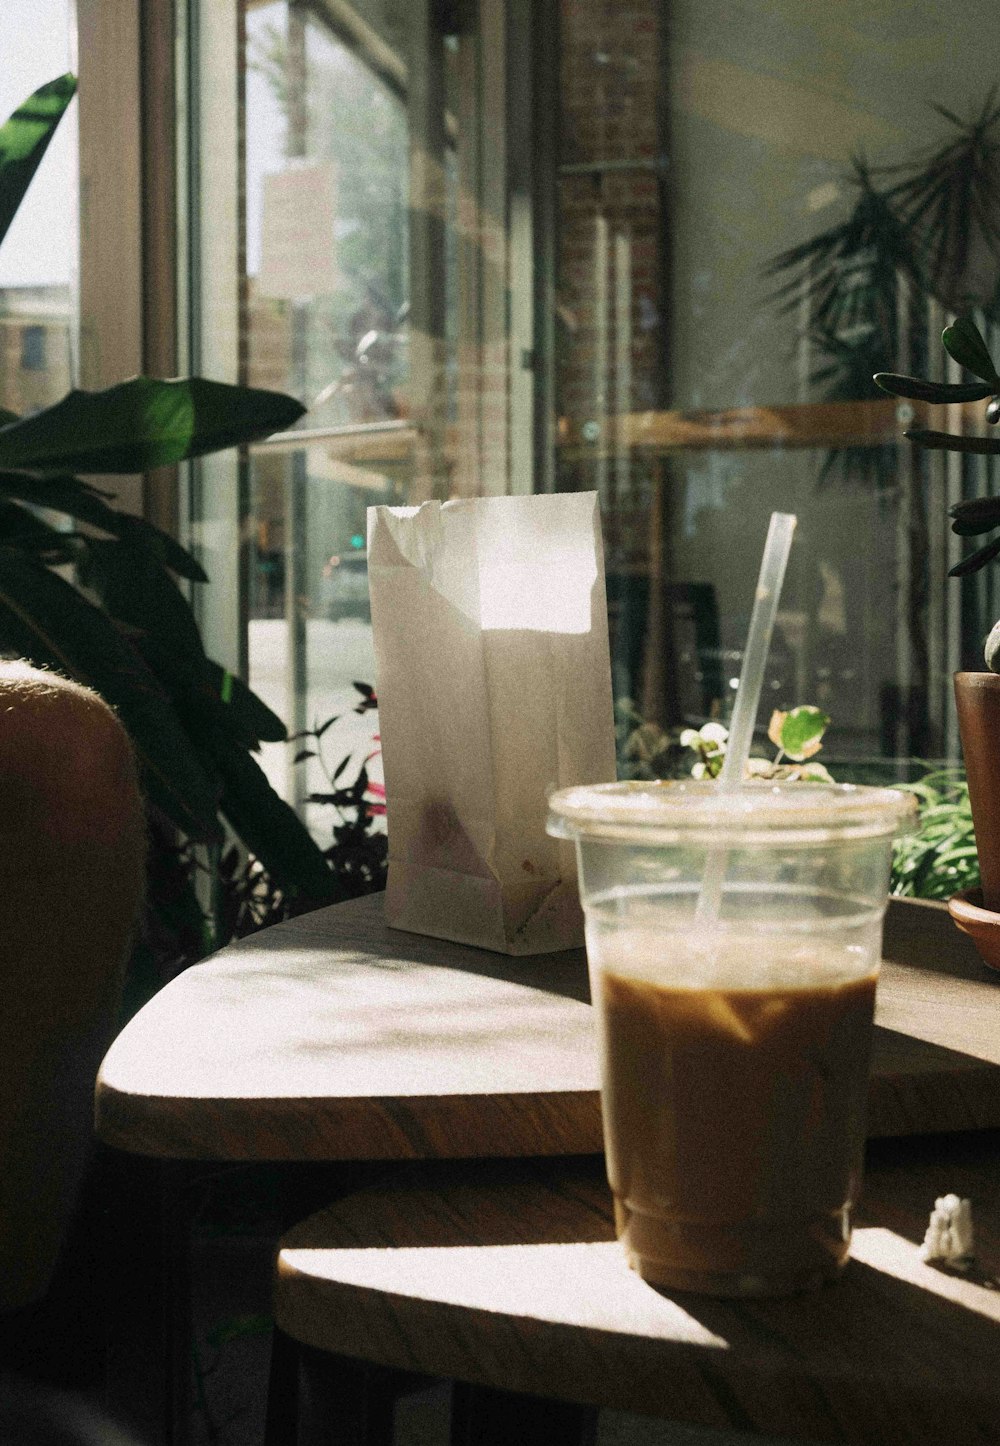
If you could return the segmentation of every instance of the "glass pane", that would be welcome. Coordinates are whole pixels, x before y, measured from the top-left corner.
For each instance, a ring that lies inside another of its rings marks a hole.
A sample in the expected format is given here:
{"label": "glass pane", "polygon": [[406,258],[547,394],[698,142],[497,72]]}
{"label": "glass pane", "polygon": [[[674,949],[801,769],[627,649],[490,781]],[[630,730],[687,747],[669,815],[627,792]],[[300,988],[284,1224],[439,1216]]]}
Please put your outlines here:
{"label": "glass pane", "polygon": [[[76,104],[75,100],[60,124],[0,249],[0,407],[21,415],[57,402],[74,383],[77,320],[76,293],[78,238],[77,202],[78,188]],[[75,33],[71,0],[6,0],[0,16],[0,47],[5,61],[0,72],[0,121],[4,120],[39,86],[74,68]]]}
{"label": "glass pane", "polygon": [[[336,713],[350,716],[322,740],[331,767],[354,742],[358,759],[373,750],[373,715],[350,715],[360,696],[352,685],[374,680],[365,547],[367,506],[449,495],[449,425],[456,411],[457,293],[455,246],[457,120],[454,105],[459,42],[434,25],[432,4],[385,0],[327,8],[276,1],[245,5],[245,73],[246,345],[248,381],[292,392],[307,406],[301,443],[290,435],[252,449],[249,488],[249,667],[251,684],[295,731],[317,726]],[[295,768],[286,750],[273,749],[265,762],[276,787],[298,804],[306,791],[328,786],[318,762]]]}
{"label": "glass pane", "polygon": [[[825,755],[861,771],[884,759],[958,754],[950,674],[974,663],[997,590],[985,573],[972,587],[944,579],[963,544],[948,531],[947,504],[996,484],[986,460],[918,453],[900,439],[916,410],[879,393],[870,380],[875,369],[944,375],[939,331],[952,311],[993,305],[1000,273],[995,186],[989,185],[992,212],[963,263],[958,225],[893,187],[926,181],[934,154],[961,139],[989,105],[994,67],[980,40],[992,11],[975,2],[949,15],[946,37],[929,3],[805,6],[786,0],[640,0],[624,12],[608,0],[565,0],[561,6],[558,201],[558,486],[597,489],[603,497],[616,689],[638,715],[666,727],[729,715],[770,510],[797,512],[799,524],[779,616],[764,696],[777,707],[816,703],[834,717]],[[914,253],[927,290],[922,294],[906,264]],[[994,117],[982,137],[995,150],[999,130]],[[930,426],[972,425],[942,413]],[[824,232],[832,242],[795,256]]]}

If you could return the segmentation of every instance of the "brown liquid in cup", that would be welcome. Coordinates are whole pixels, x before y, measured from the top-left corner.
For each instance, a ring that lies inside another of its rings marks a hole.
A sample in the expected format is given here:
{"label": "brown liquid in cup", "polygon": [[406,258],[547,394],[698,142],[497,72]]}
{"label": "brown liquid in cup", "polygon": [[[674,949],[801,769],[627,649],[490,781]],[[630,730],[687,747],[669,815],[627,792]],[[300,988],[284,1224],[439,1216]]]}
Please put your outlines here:
{"label": "brown liquid in cup", "polygon": [[754,988],[673,987],[600,970],[598,988],[603,992],[605,1145],[618,1229],[632,1266],[651,1283],[724,1295],[777,1294],[811,1286],[838,1273],[848,1255],[850,1210],[859,1192],[876,976],[788,983]]}

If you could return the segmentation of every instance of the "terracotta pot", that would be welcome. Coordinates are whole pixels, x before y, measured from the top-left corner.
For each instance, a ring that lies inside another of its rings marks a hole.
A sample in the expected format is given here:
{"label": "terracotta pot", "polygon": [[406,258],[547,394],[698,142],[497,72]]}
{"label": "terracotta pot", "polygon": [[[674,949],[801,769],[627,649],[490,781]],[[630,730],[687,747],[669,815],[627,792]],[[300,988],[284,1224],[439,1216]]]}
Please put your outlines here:
{"label": "terracotta pot", "polygon": [[1000,675],[989,672],[961,672],[955,674],[954,683],[959,726],[969,790],[982,885],[982,903],[986,910],[1000,911]]}
{"label": "terracotta pot", "polygon": [[949,913],[957,927],[963,932],[970,936],[983,963],[995,971],[1000,971],[1000,913],[982,908],[982,895],[980,889],[968,889],[953,896],[948,902]]}

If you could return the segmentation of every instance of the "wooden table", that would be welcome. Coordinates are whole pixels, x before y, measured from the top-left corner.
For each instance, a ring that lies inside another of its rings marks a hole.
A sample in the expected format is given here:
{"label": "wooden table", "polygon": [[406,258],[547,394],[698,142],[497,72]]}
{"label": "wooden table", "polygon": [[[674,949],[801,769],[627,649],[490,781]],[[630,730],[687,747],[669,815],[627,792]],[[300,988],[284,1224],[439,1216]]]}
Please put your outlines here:
{"label": "wooden table", "polygon": [[[276,1279],[276,1321],[292,1338],[311,1347],[410,1372],[453,1378],[477,1388],[636,1411],[712,1427],[753,1430],[813,1441],[846,1441],[876,1446],[936,1446],[1000,1441],[1000,1134],[870,1145],[863,1201],[849,1264],[841,1280],[816,1292],[782,1300],[734,1302],[656,1291],[629,1271],[614,1232],[601,1161],[476,1162],[393,1167],[386,1184],[358,1191],[296,1227],[282,1242]],[[964,1277],[922,1263],[918,1249],[935,1197],[953,1191],[972,1197],[979,1267]],[[544,1403],[502,1395],[478,1402],[479,1421],[501,1421],[503,1434],[525,1446],[587,1439],[587,1413],[552,1418]]]}
{"label": "wooden table", "polygon": [[[182,1160],[350,1160],[587,1154],[602,1149],[597,1065],[583,951],[516,959],[389,929],[383,923],[380,895],[311,913],[232,945],[170,983],[125,1028],[103,1062],[96,1091],[96,1127],[102,1140],[129,1152]],[[877,1137],[1000,1126],[1000,976],[990,974],[940,905],[894,900],[887,917],[869,1116],[870,1133]]]}
{"label": "wooden table", "polygon": [[[598,1155],[602,1149],[596,1053],[583,952],[514,959],[391,930],[382,923],[382,897],[374,896],[307,915],[230,946],[166,986],[127,1026],[104,1059],[96,1090],[97,1133],[111,1146],[166,1162],[359,1161]],[[999,976],[989,975],[941,905],[895,902],[888,913],[870,1105],[870,1132],[877,1136],[1000,1127]],[[176,1362],[168,1371],[175,1412],[174,1438],[182,1438],[187,1368],[184,1273],[186,1232],[183,1181],[173,1183],[164,1209]]]}

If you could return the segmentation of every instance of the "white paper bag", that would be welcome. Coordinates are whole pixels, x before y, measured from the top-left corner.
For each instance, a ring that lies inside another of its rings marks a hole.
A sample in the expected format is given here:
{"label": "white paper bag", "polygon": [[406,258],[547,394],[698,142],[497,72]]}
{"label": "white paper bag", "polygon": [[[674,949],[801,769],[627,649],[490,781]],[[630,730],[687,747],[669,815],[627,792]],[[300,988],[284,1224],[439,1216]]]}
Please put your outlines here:
{"label": "white paper bag", "polygon": [[389,844],[386,919],[396,927],[512,954],[551,952],[583,943],[572,845],[546,836],[547,794],[556,787],[615,779],[614,725],[602,542],[596,493],[429,501],[418,508],[373,507],[368,510],[368,559]]}

